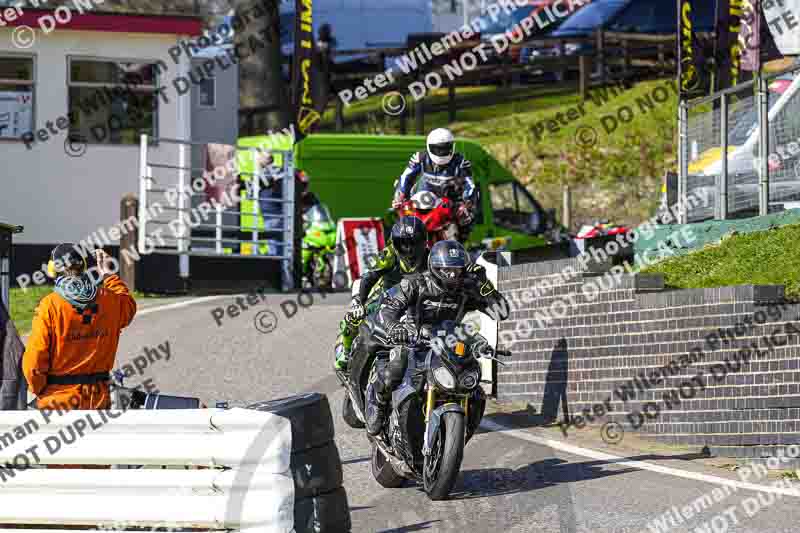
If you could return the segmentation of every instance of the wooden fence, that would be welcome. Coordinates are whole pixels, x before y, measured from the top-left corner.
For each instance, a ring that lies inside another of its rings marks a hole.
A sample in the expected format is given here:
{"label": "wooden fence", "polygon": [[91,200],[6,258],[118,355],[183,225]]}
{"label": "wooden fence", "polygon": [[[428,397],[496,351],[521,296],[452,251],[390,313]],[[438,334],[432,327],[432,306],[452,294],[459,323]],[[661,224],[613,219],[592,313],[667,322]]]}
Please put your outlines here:
{"label": "wooden fence", "polygon": [[[425,113],[448,111],[448,122],[456,121],[458,110],[513,101],[521,98],[518,91],[500,91],[490,97],[459,96],[457,88],[492,85],[510,89],[526,80],[525,86],[553,85],[553,80],[540,77],[545,73],[555,74],[561,85],[560,90],[578,90],[582,99],[587,100],[591,88],[636,79],[658,78],[676,73],[677,34],[654,35],[601,31],[588,38],[541,38],[510,45],[503,54],[495,53],[491,44],[486,44],[487,60],[471,69],[462,68],[464,74],[451,80],[454,62],[481,43],[477,40],[460,42],[408,74],[393,71],[393,83],[388,83],[369,95],[378,97],[394,91],[409,96],[408,86],[414,82],[421,82],[433,72],[446,82],[441,86],[447,90],[447,99],[442,103],[428,103],[425,95],[415,101],[413,108],[414,131],[417,135],[424,134]],[[337,50],[335,56],[359,57],[359,69],[343,70],[339,63],[330,74],[325,72],[331,92],[327,109],[334,112],[333,126],[337,132],[345,130],[344,103],[337,95],[344,90],[354,91],[366,80],[386,72],[386,59],[410,53],[414,47],[400,48]],[[275,109],[262,106],[240,109],[240,123],[243,134],[255,134],[259,131],[259,116]],[[552,56],[542,55],[524,63],[513,63],[521,50],[528,47],[551,52]],[[396,117],[401,133],[407,133],[412,112],[405,107]],[[350,119],[351,123],[368,121],[367,115]],[[576,53],[566,53],[570,46],[579,48]]]}

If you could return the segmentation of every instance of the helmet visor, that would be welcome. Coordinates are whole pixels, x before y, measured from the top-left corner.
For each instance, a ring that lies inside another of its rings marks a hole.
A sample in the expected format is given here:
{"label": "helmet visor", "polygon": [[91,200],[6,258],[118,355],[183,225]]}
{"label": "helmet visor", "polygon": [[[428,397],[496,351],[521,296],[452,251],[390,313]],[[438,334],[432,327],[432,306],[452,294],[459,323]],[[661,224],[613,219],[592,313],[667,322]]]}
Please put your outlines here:
{"label": "helmet visor", "polygon": [[446,143],[430,144],[428,148],[431,154],[441,157],[445,157],[449,156],[453,154],[454,145],[451,141]]}
{"label": "helmet visor", "polygon": [[442,267],[437,267],[432,269],[434,274],[448,286],[454,286],[460,284],[461,281],[464,275],[465,269],[462,267],[444,266]]}
{"label": "helmet visor", "polygon": [[416,244],[413,239],[406,238],[401,239],[394,239],[393,241],[395,248],[399,254],[405,258],[411,258],[414,254],[416,248]]}

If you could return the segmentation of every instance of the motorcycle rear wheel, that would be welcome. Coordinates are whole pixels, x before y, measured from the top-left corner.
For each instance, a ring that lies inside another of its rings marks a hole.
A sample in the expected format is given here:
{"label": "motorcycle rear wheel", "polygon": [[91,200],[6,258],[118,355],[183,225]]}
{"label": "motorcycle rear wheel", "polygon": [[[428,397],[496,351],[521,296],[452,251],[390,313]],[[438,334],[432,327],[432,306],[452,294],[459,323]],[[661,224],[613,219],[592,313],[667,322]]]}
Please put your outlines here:
{"label": "motorcycle rear wheel", "polygon": [[405,478],[397,473],[377,445],[373,443],[372,448],[371,468],[373,476],[380,485],[385,488],[397,488],[403,485]]}
{"label": "motorcycle rear wheel", "polygon": [[342,411],[342,417],[349,427],[356,429],[361,429],[365,427],[365,425],[358,417],[353,406],[350,396],[346,394],[343,404]]}
{"label": "motorcycle rear wheel", "polygon": [[424,489],[429,498],[434,501],[447,499],[457,479],[463,457],[465,430],[465,421],[462,413],[454,412],[447,412],[442,415],[441,423],[431,445],[431,452],[425,457],[423,473],[423,481]]}

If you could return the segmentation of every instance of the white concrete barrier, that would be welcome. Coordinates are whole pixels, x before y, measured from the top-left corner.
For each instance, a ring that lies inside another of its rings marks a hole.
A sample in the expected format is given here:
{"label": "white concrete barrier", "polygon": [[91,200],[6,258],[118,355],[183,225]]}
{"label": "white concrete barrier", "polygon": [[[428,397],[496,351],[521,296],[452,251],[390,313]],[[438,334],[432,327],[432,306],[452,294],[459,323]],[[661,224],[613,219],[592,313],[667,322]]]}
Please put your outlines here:
{"label": "white concrete barrier", "polygon": [[[5,412],[0,415],[0,525],[82,525],[89,529],[129,527],[182,527],[289,533],[294,527],[294,483],[291,471],[292,434],[290,420],[271,413],[245,409],[200,409],[196,410],[106,411],[72,411],[61,415],[37,411]],[[33,465],[145,465],[139,469],[69,469],[21,468],[25,463],[23,456]],[[9,528],[0,530],[30,533],[31,529],[16,530]]]}
{"label": "white concrete barrier", "polygon": [[[494,320],[486,314],[475,311],[465,314],[463,321],[465,323],[469,322],[478,327],[480,334],[484,337],[492,348],[497,348],[498,340],[498,322]],[[487,279],[492,282],[496,288],[498,284],[498,266],[485,260],[482,256],[476,262],[484,267],[486,271]],[[493,362],[483,358],[480,362],[481,366],[482,382],[487,383],[492,383],[493,370]]]}

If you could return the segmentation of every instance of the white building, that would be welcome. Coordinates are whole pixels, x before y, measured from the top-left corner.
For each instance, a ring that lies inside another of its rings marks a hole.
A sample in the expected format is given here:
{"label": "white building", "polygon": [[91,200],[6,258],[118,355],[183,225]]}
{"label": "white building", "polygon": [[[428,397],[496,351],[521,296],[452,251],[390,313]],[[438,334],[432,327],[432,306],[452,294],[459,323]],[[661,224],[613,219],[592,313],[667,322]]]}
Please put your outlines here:
{"label": "white building", "polygon": [[[68,22],[62,11],[61,21],[52,32],[44,31],[55,19],[51,10],[0,8],[0,219],[26,228],[15,240],[15,267],[30,263],[38,266],[57,242],[78,241],[100,228],[114,225],[120,219],[120,199],[127,193],[138,193],[139,130],[166,138],[187,139],[191,137],[191,92],[180,96],[171,81],[189,71],[191,59],[184,50],[178,56],[176,43],[202,33],[201,19],[193,17],[124,15],[89,12],[72,14]],[[151,153],[170,148],[158,146]]]}

